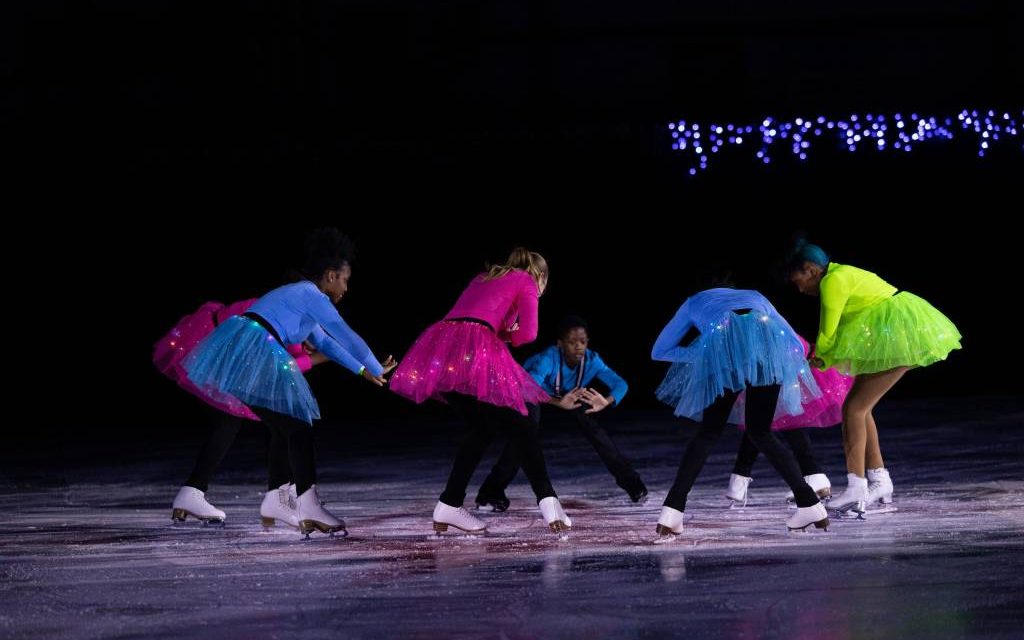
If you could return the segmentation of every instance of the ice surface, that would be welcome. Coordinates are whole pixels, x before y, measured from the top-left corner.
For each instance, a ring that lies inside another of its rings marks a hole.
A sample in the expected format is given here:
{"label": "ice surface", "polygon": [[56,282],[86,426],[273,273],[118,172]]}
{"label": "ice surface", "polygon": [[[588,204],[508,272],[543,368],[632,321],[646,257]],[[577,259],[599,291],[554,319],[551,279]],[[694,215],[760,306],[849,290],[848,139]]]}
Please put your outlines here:
{"label": "ice surface", "polygon": [[[565,543],[546,530],[521,475],[509,491],[512,507],[506,514],[482,514],[490,533],[475,539],[432,536],[430,515],[449,468],[458,432],[449,425],[426,423],[410,435],[407,425],[383,423],[317,427],[321,494],[349,526],[350,538],[303,541],[293,529],[263,530],[257,517],[263,482],[262,437],[241,436],[207,497],[228,513],[226,527],[170,524],[170,503],[201,443],[164,434],[126,444],[124,450],[77,448],[60,468],[46,469],[43,454],[5,455],[0,481],[0,638],[533,638],[537,637],[862,638],[1024,638],[1024,414],[1019,399],[956,401],[889,402],[876,414],[899,511],[859,521],[834,521],[827,533],[788,533],[784,486],[764,459],[758,462],[748,507],[730,510],[724,492],[739,436],[729,431],[713,453],[689,501],[685,532],[674,544],[652,545],[658,513],[690,429],[661,412],[608,414],[610,432],[653,490],[646,506],[630,505],[583,438],[567,425],[545,424],[545,446],[554,483],[575,526]],[[820,459],[838,491],[846,483],[838,428],[811,434]],[[498,451],[492,449],[475,476],[478,484]]]}

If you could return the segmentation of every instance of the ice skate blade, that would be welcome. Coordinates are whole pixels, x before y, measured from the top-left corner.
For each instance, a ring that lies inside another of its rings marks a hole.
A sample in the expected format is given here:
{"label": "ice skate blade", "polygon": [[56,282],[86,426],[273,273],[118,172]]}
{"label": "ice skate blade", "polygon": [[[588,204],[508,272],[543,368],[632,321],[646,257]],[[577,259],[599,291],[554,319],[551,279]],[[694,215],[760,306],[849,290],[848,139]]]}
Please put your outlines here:
{"label": "ice skate blade", "polygon": [[205,517],[196,515],[183,509],[175,508],[172,511],[172,522],[178,524],[186,522],[187,518],[190,517],[199,520],[205,524],[203,525],[224,525],[224,520],[218,517]]}
{"label": "ice skate blade", "polygon": [[898,508],[893,505],[883,505],[876,508],[869,508],[863,513],[859,515],[858,519],[866,519],[866,516],[870,516],[888,514],[897,512]]}
{"label": "ice skate blade", "polygon": [[673,543],[680,537],[680,534],[675,534],[671,533],[663,534],[659,530],[653,543],[657,545]]}
{"label": "ice skate blade", "polygon": [[315,530],[321,533],[334,535],[340,531],[343,538],[348,535],[344,524],[340,524],[336,526],[331,526],[312,519],[300,520],[299,527],[300,533],[304,534],[308,539],[310,534]]}

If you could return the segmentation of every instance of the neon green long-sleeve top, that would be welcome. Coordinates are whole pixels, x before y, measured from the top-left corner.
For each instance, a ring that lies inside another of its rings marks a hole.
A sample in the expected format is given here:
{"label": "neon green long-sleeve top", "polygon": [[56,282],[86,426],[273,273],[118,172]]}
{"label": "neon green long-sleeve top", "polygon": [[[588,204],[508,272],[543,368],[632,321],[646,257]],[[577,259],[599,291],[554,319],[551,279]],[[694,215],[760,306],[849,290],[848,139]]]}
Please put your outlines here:
{"label": "neon green long-sleeve top", "polygon": [[828,355],[836,343],[837,335],[843,322],[867,308],[894,295],[897,289],[873,273],[856,267],[831,262],[828,266],[826,275],[820,281],[820,293],[821,305],[819,329],[815,350],[815,355],[824,361],[826,369],[834,364]]}

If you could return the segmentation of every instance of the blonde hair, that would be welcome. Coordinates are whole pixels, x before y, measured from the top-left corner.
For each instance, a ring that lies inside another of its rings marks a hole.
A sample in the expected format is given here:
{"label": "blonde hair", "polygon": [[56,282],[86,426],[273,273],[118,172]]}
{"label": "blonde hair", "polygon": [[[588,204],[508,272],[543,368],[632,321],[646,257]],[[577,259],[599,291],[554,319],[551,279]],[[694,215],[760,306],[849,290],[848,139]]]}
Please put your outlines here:
{"label": "blonde hair", "polygon": [[538,288],[542,287],[542,282],[546,280],[548,275],[548,266],[546,260],[538,253],[530,251],[523,247],[515,247],[504,264],[496,265],[489,265],[485,276],[485,280],[495,279],[504,276],[514,270],[523,270],[530,274],[537,284]]}

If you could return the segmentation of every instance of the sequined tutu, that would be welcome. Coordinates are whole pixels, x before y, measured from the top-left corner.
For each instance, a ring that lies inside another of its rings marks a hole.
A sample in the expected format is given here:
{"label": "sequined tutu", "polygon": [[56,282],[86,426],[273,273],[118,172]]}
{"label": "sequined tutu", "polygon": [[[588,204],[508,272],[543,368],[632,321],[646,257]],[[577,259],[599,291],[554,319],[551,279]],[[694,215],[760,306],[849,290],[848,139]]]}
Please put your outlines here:
{"label": "sequined tutu", "polygon": [[244,405],[261,407],[299,419],[311,424],[312,420],[320,417],[318,405],[296,362],[288,352],[266,329],[253,319],[241,316],[235,316],[227,320],[199,344],[185,359],[183,365],[191,382],[205,395],[223,403],[237,402]]}
{"label": "sequined tutu", "polygon": [[901,292],[869,307],[854,316],[843,319],[838,326],[835,345],[823,358],[827,365],[853,376],[885,371],[899,367],[915,367],[926,366],[945,359],[951,351],[960,348],[961,334],[950,320],[925,300],[908,292]]}
{"label": "sequined tutu", "polygon": [[726,317],[702,332],[690,348],[698,354],[694,361],[673,363],[656,392],[658,399],[673,407],[675,415],[699,421],[705,409],[728,390],[741,391],[748,386],[781,385],[776,416],[802,415],[804,404],[821,395],[797,338],[788,326],[765,314],[752,312],[744,314],[729,313]]}
{"label": "sequined tutu", "polygon": [[256,299],[227,306],[219,302],[213,301],[205,303],[193,313],[184,317],[165,335],[154,344],[153,361],[158,370],[188,392],[198,397],[212,406],[231,415],[251,420],[259,420],[246,406],[230,395],[220,400],[203,392],[190,381],[182,364],[184,360],[202,340],[208,336],[217,328],[218,318],[228,318],[247,309]]}
{"label": "sequined tutu", "polygon": [[442,393],[453,392],[465,394],[496,406],[511,408],[524,415],[528,414],[526,404],[547,402],[549,396],[513,358],[506,345],[486,326],[473,322],[443,320],[432,325],[422,333],[405,356],[391,378],[390,390],[419,404],[431,398],[443,401]]}
{"label": "sequined tutu", "polygon": [[[842,422],[842,406],[855,378],[842,374],[834,369],[821,371],[811,367],[812,375],[822,395],[817,398],[808,397],[802,404],[803,411],[799,416],[780,414],[778,409],[771,425],[772,431],[778,431],[814,427],[820,428],[834,426]],[[741,429],[745,429],[745,392],[742,392],[736,402],[729,419],[730,423],[737,424]],[[804,348],[805,355],[809,355],[809,345],[802,337],[798,336]]]}

